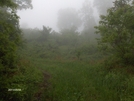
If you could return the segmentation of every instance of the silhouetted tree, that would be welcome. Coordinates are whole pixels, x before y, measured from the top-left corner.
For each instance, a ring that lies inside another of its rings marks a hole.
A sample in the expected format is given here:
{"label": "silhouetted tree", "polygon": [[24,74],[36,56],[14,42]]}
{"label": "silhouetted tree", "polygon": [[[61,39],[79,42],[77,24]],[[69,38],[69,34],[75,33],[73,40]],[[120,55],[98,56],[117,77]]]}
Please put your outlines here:
{"label": "silhouetted tree", "polygon": [[47,41],[49,36],[52,32],[52,28],[47,27],[43,26],[43,30],[40,31],[41,35],[39,38],[39,41],[43,41],[41,42],[46,41]]}
{"label": "silhouetted tree", "polygon": [[78,12],[73,8],[68,8],[64,9],[60,9],[58,13],[58,24],[57,22],[58,28],[61,30],[59,31],[66,29],[70,29],[68,30],[72,29],[76,31],[81,25],[81,21],[78,15]]}
{"label": "silhouetted tree", "polygon": [[115,0],[102,0],[104,1],[100,0],[94,0],[93,5],[93,6],[97,8],[98,13],[101,15],[106,15],[107,13],[107,8],[108,10],[111,6],[112,8],[113,1]]}

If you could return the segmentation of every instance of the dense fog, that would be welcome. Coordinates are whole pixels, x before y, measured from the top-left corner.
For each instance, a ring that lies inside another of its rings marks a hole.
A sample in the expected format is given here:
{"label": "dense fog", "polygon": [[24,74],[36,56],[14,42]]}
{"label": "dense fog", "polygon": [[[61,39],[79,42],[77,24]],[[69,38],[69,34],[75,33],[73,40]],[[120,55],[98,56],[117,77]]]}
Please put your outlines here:
{"label": "dense fog", "polygon": [[[19,9],[18,14],[20,17],[20,23],[21,27],[26,28],[26,27],[31,28],[42,28],[43,25],[48,26],[52,28],[57,31],[58,31],[57,24],[58,15],[58,11],[61,9],[69,8],[73,8],[77,10],[78,12],[81,9],[83,4],[85,0],[34,0],[32,1],[33,7],[33,9],[24,10],[20,10]],[[95,16],[97,20],[99,16],[97,12],[96,7],[93,7],[93,1],[94,0],[89,0],[91,8],[92,6],[93,8],[94,13],[94,17]]]}

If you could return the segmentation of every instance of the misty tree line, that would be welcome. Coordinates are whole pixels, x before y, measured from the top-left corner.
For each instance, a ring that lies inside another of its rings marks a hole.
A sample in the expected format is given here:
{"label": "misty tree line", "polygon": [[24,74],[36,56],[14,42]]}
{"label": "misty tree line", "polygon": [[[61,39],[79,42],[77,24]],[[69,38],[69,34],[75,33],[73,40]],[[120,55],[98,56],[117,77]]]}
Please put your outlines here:
{"label": "misty tree line", "polygon": [[[101,57],[100,49],[105,53],[107,52],[109,54],[104,54],[110,56],[110,59],[107,59],[108,63],[112,61],[112,66],[117,65],[134,65],[134,34],[133,36],[134,30],[134,0],[115,0],[113,3],[113,0],[104,0],[102,3],[101,0],[94,0],[93,6],[96,7],[100,16],[100,20],[97,25],[96,20],[93,14],[94,14],[93,9],[88,0],[84,1],[82,8],[78,11],[72,8],[61,9],[58,14],[58,22],[57,26],[59,27],[60,32],[54,32],[51,28],[43,26],[43,30],[37,29],[20,29],[19,24],[19,17],[17,14],[17,10],[32,8],[31,0],[1,0],[0,3],[0,62],[0,95],[1,101],[12,101],[16,100],[21,101],[23,96],[23,100],[28,100],[29,96],[26,94],[29,92],[33,92],[28,89],[28,82],[31,78],[27,79],[25,73],[27,73],[19,61],[19,56],[22,55],[28,56],[33,54],[41,57],[42,58],[47,58],[61,56],[74,56],[79,59],[87,57],[87,59],[91,57],[91,55],[95,54],[95,58]],[[21,87],[27,89],[22,93],[11,93],[6,90],[14,87]],[[22,51],[20,52],[23,46],[22,43],[27,41],[27,50]],[[99,45],[96,44],[95,38],[97,38]],[[82,31],[77,31],[81,28],[79,27],[82,26]],[[25,38],[21,37],[23,32],[24,37]],[[34,79],[32,82],[35,84]],[[93,34],[96,32],[97,34]],[[26,41],[23,39],[27,39]],[[97,47],[99,46],[99,50]],[[94,28],[95,25],[95,30]]]}
{"label": "misty tree line", "polygon": [[97,11],[98,15],[105,15],[106,15],[107,11],[108,8],[112,7],[112,1],[114,0],[103,0],[103,2],[96,0],[94,0],[93,5],[92,7],[92,4],[88,1],[90,0],[85,0],[83,4],[82,3],[82,8],[78,9],[80,10],[73,9],[75,8],[70,8],[60,9],[58,13],[58,21],[57,25],[59,29],[61,32],[62,34],[62,31],[67,30],[67,29],[70,30],[76,31],[80,29],[82,30],[82,33],[86,33],[86,32],[91,34],[94,33],[94,26],[96,26],[98,22],[97,15],[95,17],[94,14],[94,8],[96,8],[98,12]]}
{"label": "misty tree line", "polygon": [[[98,54],[99,50],[97,49],[97,45],[96,38],[101,37],[95,33],[94,25],[95,26],[97,25],[96,21],[97,22],[96,18],[94,16],[94,10],[91,4],[88,0],[85,0],[82,6],[82,8],[77,11],[76,9],[72,8],[68,8],[60,9],[58,13],[58,18],[57,27],[59,28],[59,32],[54,31],[53,29],[45,26],[44,25],[42,30],[41,30],[37,28],[35,29],[23,29],[24,36],[29,42],[31,39],[31,44],[37,44],[38,48],[35,49],[33,53],[31,52],[28,53],[32,55],[31,56],[39,54],[38,55],[43,58],[54,57],[56,57],[67,56],[71,58],[79,58],[80,60],[80,57],[87,58],[85,57],[89,58],[89,55],[93,54]],[[106,14],[106,10],[107,8],[112,6],[112,0],[108,2],[107,0],[103,0],[105,1],[102,3],[98,2],[100,1],[95,0],[93,6],[97,8],[99,14]],[[98,56],[93,55],[95,56],[92,57],[100,57],[100,55]],[[35,43],[35,39],[36,41],[38,43]],[[109,4],[106,6],[104,5]],[[52,53],[57,52],[54,54]],[[33,50],[28,50],[31,51]]]}

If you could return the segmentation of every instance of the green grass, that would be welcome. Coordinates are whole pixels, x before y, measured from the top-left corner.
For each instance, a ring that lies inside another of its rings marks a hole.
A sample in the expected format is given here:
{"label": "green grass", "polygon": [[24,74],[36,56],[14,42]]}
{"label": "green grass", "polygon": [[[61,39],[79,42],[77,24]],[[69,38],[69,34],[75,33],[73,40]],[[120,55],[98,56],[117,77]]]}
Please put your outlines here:
{"label": "green grass", "polygon": [[111,71],[112,72],[108,72],[102,65],[98,64],[97,63],[93,65],[88,62],[63,60],[62,61],[56,60],[55,60],[34,59],[33,58],[34,65],[44,70],[50,74],[51,76],[50,83],[50,87],[48,92],[47,93],[49,101],[134,101],[134,77],[132,76],[124,75],[123,73]]}

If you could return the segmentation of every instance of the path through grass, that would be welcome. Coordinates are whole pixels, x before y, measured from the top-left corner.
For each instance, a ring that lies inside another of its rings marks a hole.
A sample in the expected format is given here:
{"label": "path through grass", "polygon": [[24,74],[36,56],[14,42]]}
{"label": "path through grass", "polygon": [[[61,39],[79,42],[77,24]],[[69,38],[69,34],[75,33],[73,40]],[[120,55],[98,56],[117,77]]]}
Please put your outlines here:
{"label": "path through grass", "polygon": [[104,69],[101,65],[97,64],[92,65],[87,62],[75,61],[65,61],[49,60],[45,60],[37,59],[39,60],[34,60],[35,65],[43,69],[51,75],[51,81],[50,79],[51,85],[50,89],[49,87],[49,92],[47,92],[48,97],[49,101],[134,101],[134,77],[132,76],[127,76],[123,74],[115,72],[109,72]]}

